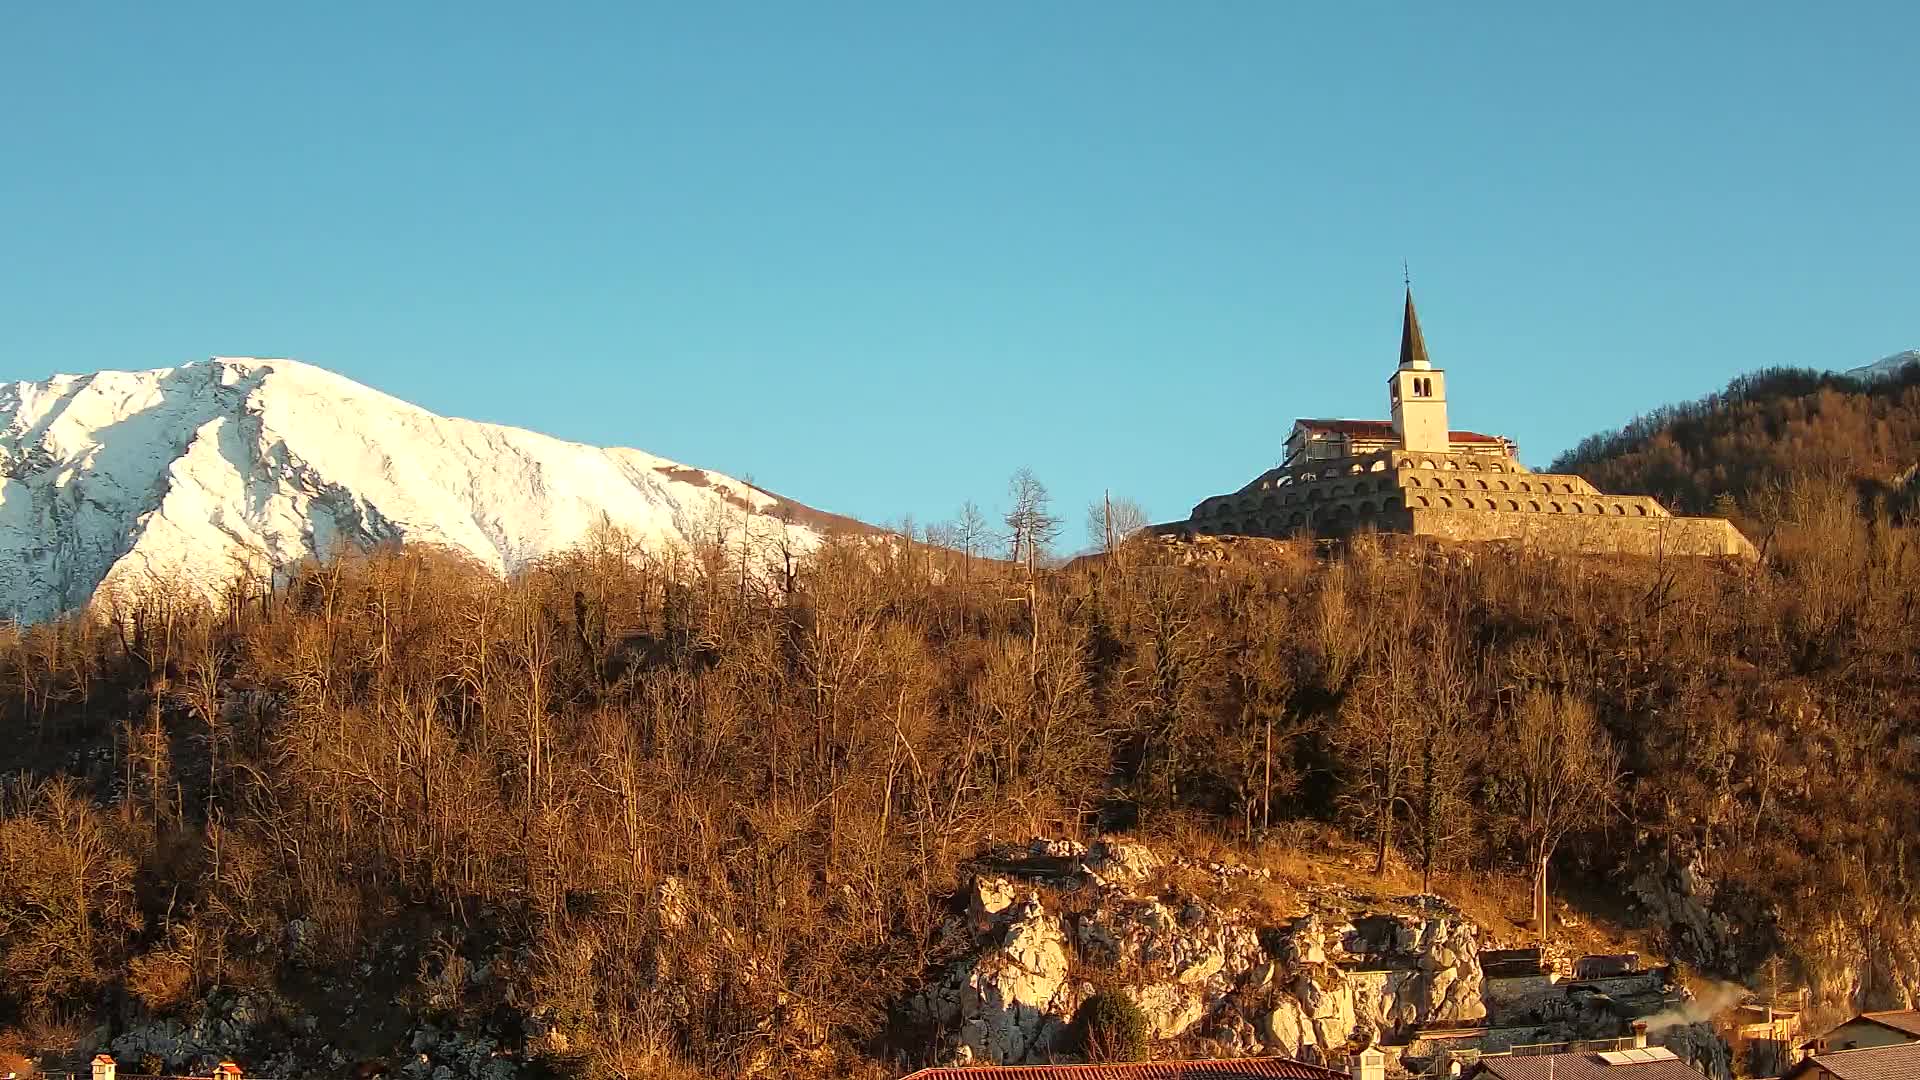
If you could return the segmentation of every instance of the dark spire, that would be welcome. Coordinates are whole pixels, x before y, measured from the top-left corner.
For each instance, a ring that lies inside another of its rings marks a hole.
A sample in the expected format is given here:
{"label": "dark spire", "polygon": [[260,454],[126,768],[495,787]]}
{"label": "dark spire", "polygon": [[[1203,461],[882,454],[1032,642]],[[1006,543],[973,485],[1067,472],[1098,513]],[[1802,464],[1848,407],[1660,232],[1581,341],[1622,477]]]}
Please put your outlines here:
{"label": "dark spire", "polygon": [[1409,284],[1406,294],[1403,328],[1399,365],[1403,368],[1416,365],[1429,365],[1427,352],[1419,325]]}

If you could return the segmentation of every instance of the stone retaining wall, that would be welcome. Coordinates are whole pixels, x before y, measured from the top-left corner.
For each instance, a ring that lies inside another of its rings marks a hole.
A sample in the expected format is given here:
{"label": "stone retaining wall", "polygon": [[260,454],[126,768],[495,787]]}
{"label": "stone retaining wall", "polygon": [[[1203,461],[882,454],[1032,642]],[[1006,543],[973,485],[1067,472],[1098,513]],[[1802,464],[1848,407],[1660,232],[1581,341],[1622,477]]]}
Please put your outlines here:
{"label": "stone retaining wall", "polygon": [[1459,541],[1515,540],[1530,546],[1587,554],[1674,555],[1735,556],[1757,560],[1757,550],[1730,522],[1715,518],[1664,517],[1660,518],[1576,516],[1416,508],[1407,512],[1412,533]]}

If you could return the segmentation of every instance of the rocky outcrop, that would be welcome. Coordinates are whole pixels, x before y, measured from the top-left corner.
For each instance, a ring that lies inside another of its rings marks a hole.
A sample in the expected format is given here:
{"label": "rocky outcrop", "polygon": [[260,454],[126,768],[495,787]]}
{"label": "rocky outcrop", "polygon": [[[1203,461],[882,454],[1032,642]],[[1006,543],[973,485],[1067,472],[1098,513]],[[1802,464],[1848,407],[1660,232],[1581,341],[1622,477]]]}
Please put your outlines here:
{"label": "rocky outcrop", "polygon": [[1785,929],[1779,923],[1780,913],[1720,887],[1707,869],[1707,860],[1698,852],[1675,849],[1655,855],[1633,879],[1632,890],[1652,927],[1661,933],[1668,952],[1675,958],[1704,971],[1731,977],[1760,968],[1769,955],[1786,955],[1805,982],[1813,1003],[1840,1012],[1907,1009],[1920,1005],[1920,919],[1903,912],[1878,911],[1870,924],[1864,912],[1843,906],[1824,910]]}
{"label": "rocky outcrop", "polygon": [[956,1034],[956,1051],[963,1059],[1005,1063],[1049,1058],[1079,1003],[1092,989],[1070,979],[1070,943],[1061,919],[1047,912],[1037,893],[1029,891],[1023,901],[1013,902],[1014,886],[1004,878],[983,878],[975,882],[969,902],[968,931],[984,945],[976,955],[951,967],[942,979],[923,993],[918,1006],[927,1017]]}
{"label": "rocky outcrop", "polygon": [[257,1044],[267,1027],[291,1024],[296,1030],[311,1026],[311,1018],[294,1015],[285,1003],[266,995],[218,991],[183,1017],[162,1019],[133,1028],[105,1042],[105,1049],[130,1072],[209,1075],[216,1065]]}
{"label": "rocky outcrop", "polygon": [[1277,926],[1165,884],[1165,871],[1197,872],[1221,881],[1262,875],[1244,867],[1165,860],[1140,844],[1104,841],[1085,847],[1062,841],[1037,841],[1021,856],[1003,856],[971,881],[963,915],[951,921],[946,934],[963,955],[915,999],[916,1012],[946,1033],[954,1060],[1011,1064],[1060,1059],[1078,1051],[1069,1036],[1074,1013],[1099,985],[1125,995],[1141,1009],[1156,1040],[1205,1042],[1204,1052],[1227,1055],[1278,1054],[1319,1061],[1366,1045],[1398,1026],[1433,1020],[1469,1020],[1485,1014],[1479,998],[1479,929],[1449,910],[1424,917],[1378,915],[1353,922],[1309,913]]}
{"label": "rocky outcrop", "polygon": [[1737,962],[1736,928],[1733,922],[1715,909],[1716,887],[1697,854],[1670,851],[1648,862],[1631,883],[1632,892],[1647,914],[1650,924],[1661,932],[1670,954],[1707,971],[1733,972]]}
{"label": "rocky outcrop", "polygon": [[1449,912],[1418,920],[1389,916],[1364,917],[1342,931],[1342,957],[1380,976],[1376,979],[1356,978],[1359,1013],[1388,1028],[1432,1021],[1470,1021],[1486,1016],[1481,990],[1482,976],[1477,958],[1482,944],[1479,927]]}
{"label": "rocky outcrop", "polygon": [[1729,1045],[1706,1023],[1691,1023],[1668,1028],[1650,1040],[1654,1044],[1664,1046],[1712,1080],[1731,1080],[1733,1075]]}

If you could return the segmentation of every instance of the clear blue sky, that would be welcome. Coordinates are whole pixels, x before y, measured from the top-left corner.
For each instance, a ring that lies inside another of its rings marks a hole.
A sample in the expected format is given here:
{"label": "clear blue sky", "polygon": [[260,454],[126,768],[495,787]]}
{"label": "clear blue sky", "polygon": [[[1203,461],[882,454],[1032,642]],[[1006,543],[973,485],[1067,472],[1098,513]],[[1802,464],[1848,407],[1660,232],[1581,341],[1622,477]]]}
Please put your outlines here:
{"label": "clear blue sky", "polygon": [[0,26],[0,379],[173,364],[217,354],[294,355],[440,411],[650,451],[743,476],[817,506],[879,520],[946,517],[966,497],[999,505],[1011,470],[1030,463],[1072,515],[1107,486],[1167,519],[1271,465],[1295,415],[1380,416],[1397,344],[1401,258],[1409,260],[1431,352],[1448,371],[1455,426],[1512,434],[1535,465],[1587,434],[1762,365],[1854,366],[1920,343],[1920,122],[1914,62],[1920,4],[1379,4],[1211,3],[494,3],[162,4],[10,3]]}

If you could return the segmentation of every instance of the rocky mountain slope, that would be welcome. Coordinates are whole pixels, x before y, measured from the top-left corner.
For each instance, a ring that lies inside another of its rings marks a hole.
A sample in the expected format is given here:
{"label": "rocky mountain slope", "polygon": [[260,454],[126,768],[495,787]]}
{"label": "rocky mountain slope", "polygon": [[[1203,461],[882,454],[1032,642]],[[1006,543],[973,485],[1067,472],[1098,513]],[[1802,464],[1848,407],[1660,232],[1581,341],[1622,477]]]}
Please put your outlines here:
{"label": "rocky mountain slope", "polygon": [[630,449],[599,449],[509,427],[439,416],[314,366],[286,360],[219,358],[173,368],[59,377],[0,386],[0,618],[38,622],[85,603],[100,589],[133,588],[148,579],[183,579],[211,591],[244,569],[258,576],[345,544],[428,543],[454,549],[499,573],[578,544],[604,523],[655,549],[717,536],[738,542],[743,526],[805,550],[828,528],[848,524],[728,477]]}

